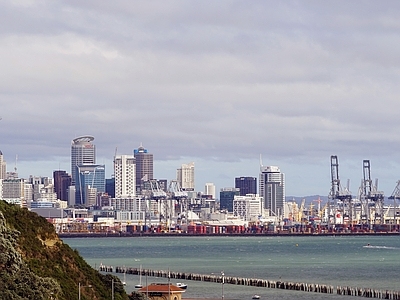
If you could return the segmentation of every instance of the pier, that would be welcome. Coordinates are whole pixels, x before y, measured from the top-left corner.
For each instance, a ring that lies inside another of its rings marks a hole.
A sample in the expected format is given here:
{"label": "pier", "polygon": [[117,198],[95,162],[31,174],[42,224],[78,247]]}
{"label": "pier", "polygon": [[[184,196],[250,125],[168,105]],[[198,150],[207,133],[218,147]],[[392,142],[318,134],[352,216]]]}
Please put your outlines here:
{"label": "pier", "polygon": [[98,271],[105,272],[125,273],[127,274],[166,278],[219,283],[248,286],[279,289],[288,290],[308,292],[343,295],[379,299],[385,299],[400,300],[400,291],[388,290],[381,290],[377,289],[343,286],[335,286],[323,284],[277,281],[264,279],[248,278],[224,276],[213,274],[203,274],[167,271],[163,270],[154,270],[115,266],[117,267],[103,265],[101,264]]}

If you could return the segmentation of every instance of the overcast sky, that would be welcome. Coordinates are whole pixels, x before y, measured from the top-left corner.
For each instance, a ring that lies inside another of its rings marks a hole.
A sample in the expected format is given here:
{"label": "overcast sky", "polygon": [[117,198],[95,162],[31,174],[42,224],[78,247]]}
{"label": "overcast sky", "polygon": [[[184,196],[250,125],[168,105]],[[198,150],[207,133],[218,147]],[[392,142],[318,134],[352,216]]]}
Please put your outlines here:
{"label": "overcast sky", "polygon": [[203,191],[205,182],[213,182],[218,188],[234,186],[234,178],[240,176],[259,176],[261,154],[263,164],[278,166],[286,176],[286,192],[287,196],[328,195],[330,188],[330,155],[337,155],[339,160],[339,175],[342,183],[350,179],[350,191],[356,196],[363,176],[362,161],[369,158],[371,165],[371,178],[379,178],[379,188],[389,197],[400,178],[400,100],[400,2],[396,1],[193,1],[80,1],[0,0],[0,147],[10,172],[16,166],[21,177],[32,175],[51,176],[54,169],[70,170],[70,145],[73,138],[84,135],[94,135],[97,152],[97,162],[106,164],[107,176],[111,176],[113,153],[129,154],[142,143],[154,156],[154,176],[161,179],[175,179],[177,168],[183,163],[195,162],[196,190]]}

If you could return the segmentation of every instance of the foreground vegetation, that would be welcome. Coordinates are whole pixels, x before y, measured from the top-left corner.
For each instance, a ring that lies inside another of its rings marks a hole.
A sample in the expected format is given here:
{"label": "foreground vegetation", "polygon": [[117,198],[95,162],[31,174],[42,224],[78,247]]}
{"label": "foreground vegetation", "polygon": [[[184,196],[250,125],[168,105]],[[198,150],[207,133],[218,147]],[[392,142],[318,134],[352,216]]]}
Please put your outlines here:
{"label": "foreground vegetation", "polygon": [[78,299],[78,287],[81,283],[81,299],[111,299],[112,293],[112,283],[114,287],[114,300],[139,299],[138,295],[127,295],[121,282],[117,277],[108,274],[104,275],[88,265],[76,250],[72,250],[69,246],[63,243],[56,234],[53,225],[43,218],[27,210],[0,200],[0,299],[58,299],[63,300]]}

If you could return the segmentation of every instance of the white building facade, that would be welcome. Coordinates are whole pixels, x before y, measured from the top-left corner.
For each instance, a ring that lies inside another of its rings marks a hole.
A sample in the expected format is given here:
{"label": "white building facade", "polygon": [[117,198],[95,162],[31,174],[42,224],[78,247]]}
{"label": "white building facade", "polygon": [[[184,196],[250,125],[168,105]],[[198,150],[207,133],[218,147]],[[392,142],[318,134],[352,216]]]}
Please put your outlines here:
{"label": "white building facade", "polygon": [[179,183],[183,191],[194,191],[195,189],[195,172],[194,166],[195,168],[194,162],[189,163],[181,165],[181,168],[177,169],[177,180]]}
{"label": "white building facade", "polygon": [[216,199],[216,188],[214,184],[212,183],[206,183],[205,186],[205,193],[203,194],[212,196],[212,199]]}
{"label": "white building facade", "polygon": [[9,203],[27,207],[26,206],[26,203],[24,195],[24,179],[19,178],[17,179],[3,179],[2,182],[2,200],[4,200]]}
{"label": "white building facade", "polygon": [[124,198],[128,197],[133,198],[136,196],[136,168],[135,157],[132,155],[117,155],[114,160],[114,166],[115,188],[115,198]]}
{"label": "white building facade", "polygon": [[3,154],[0,150],[0,179],[6,179],[6,161],[5,163],[3,156]]}
{"label": "white building facade", "polygon": [[244,196],[235,196],[233,202],[233,215],[240,218],[245,221],[258,221],[259,217],[263,215],[263,198],[256,194],[248,194]]}
{"label": "white building facade", "polygon": [[127,198],[111,198],[110,200],[112,208],[117,211],[121,210],[126,211],[146,211],[146,201],[141,197],[136,197],[132,198],[131,197]]}

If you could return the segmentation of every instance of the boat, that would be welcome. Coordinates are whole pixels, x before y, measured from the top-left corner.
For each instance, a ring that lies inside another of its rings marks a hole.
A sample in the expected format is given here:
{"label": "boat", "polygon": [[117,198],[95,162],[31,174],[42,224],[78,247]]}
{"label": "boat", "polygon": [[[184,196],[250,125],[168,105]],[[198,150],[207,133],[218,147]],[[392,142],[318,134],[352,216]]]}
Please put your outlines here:
{"label": "boat", "polygon": [[252,299],[260,299],[260,296],[258,295],[253,295]]}
{"label": "boat", "polygon": [[142,266],[140,264],[139,275],[139,284],[137,284],[136,283],[135,288],[142,288],[143,287],[141,283],[141,272],[142,274],[141,269]]}
{"label": "boat", "polygon": [[185,283],[181,283],[179,282],[175,284],[177,285],[175,286],[177,286],[182,289],[187,289],[187,285]]}
{"label": "boat", "polygon": [[126,283],[126,273],[124,270],[124,278],[122,282],[122,283],[125,287]]}

